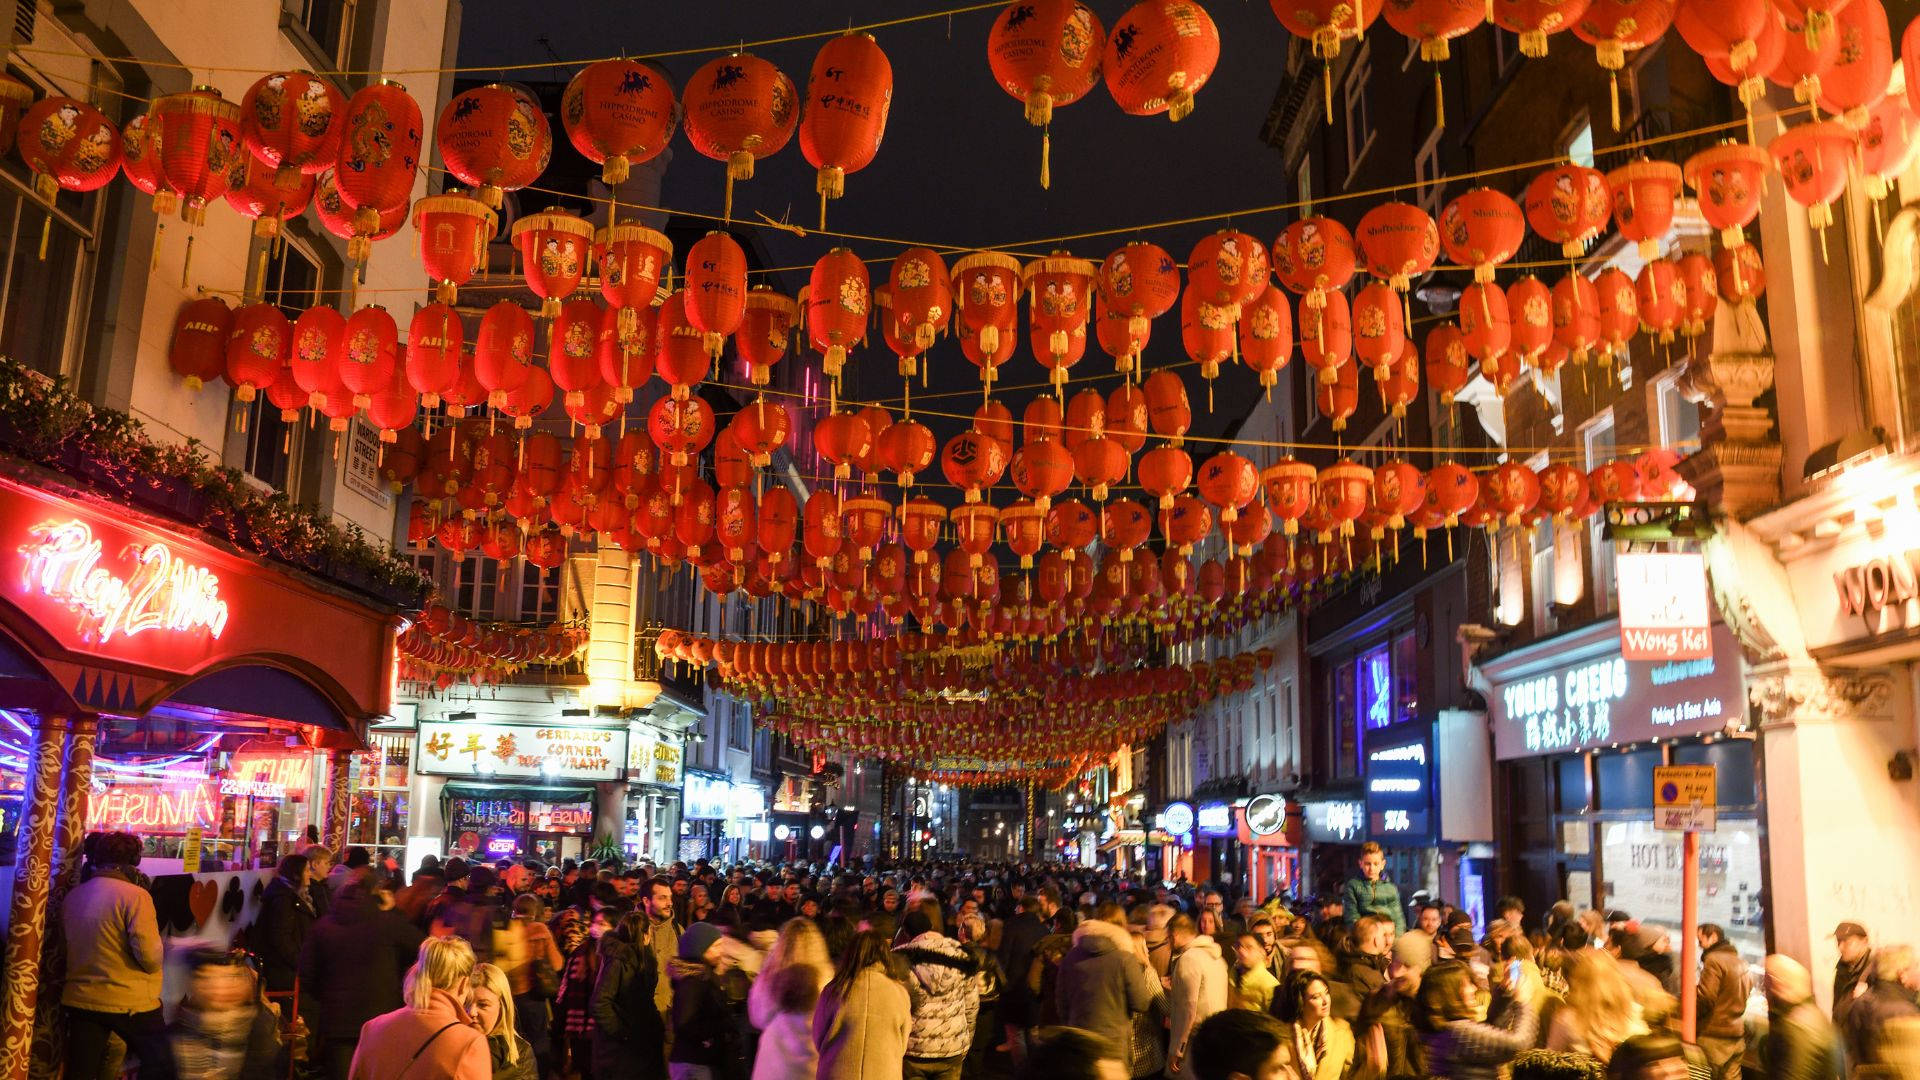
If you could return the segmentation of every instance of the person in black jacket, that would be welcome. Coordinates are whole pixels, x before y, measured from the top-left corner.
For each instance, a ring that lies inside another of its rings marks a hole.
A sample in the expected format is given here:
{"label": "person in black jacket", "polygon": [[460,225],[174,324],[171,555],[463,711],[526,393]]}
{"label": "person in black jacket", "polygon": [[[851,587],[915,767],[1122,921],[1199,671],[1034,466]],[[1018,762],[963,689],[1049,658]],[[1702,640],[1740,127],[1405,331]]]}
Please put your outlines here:
{"label": "person in black jacket", "polygon": [[299,965],[304,1014],[309,1016],[318,1045],[315,1055],[329,1080],[346,1080],[363,1024],[375,1017],[403,1007],[402,978],[416,958],[425,935],[396,908],[386,875],[376,871],[343,887],[326,916],[312,927],[301,950]]}
{"label": "person in black jacket", "polygon": [[284,992],[293,990],[302,948],[310,929],[318,919],[318,913],[308,893],[309,863],[305,856],[294,854],[281,858],[276,878],[264,889],[261,909],[248,931],[248,944],[261,960],[265,989],[270,992]]}
{"label": "person in black jacket", "polygon": [[1060,894],[1056,887],[1048,885],[1024,898],[1021,913],[1003,925],[999,958],[1001,970],[1008,976],[1001,1004],[1007,1040],[1016,1068],[1024,1064],[1026,1053],[1026,1031],[1035,1023],[1033,998],[1028,986],[1028,978],[1035,946],[1051,932],[1050,921],[1060,906]]}
{"label": "person in black jacket", "polygon": [[1770,1011],[1763,1058],[1767,1080],[1837,1080],[1844,1075],[1844,1055],[1839,1033],[1814,1000],[1811,974],[1795,960],[1777,953],[1766,959],[1766,988]]}
{"label": "person in black jacket", "polygon": [[705,1066],[713,1080],[727,1080],[745,1075],[741,1046],[736,1036],[733,1012],[720,979],[733,965],[731,954],[725,947],[720,930],[709,923],[694,923],[680,935],[677,955],[669,963],[669,976],[673,984],[672,1035],[668,1057],[670,1065]]}
{"label": "person in black jacket", "polygon": [[655,1002],[655,988],[661,975],[651,944],[651,921],[643,910],[625,914],[616,927],[600,937],[599,968],[591,999],[594,1028],[592,1038],[592,1080],[659,1080],[666,1076],[664,1023]]}

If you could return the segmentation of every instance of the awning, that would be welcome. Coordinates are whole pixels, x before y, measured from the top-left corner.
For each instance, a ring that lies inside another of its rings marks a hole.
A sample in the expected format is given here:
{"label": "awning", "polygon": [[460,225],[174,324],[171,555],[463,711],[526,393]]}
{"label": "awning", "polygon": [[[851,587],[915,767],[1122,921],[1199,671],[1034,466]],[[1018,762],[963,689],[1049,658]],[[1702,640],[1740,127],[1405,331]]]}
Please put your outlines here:
{"label": "awning", "polygon": [[505,782],[480,782],[450,781],[442,787],[441,796],[442,802],[454,798],[511,798],[537,800],[545,802],[570,802],[593,801],[596,790],[590,785],[559,785],[521,784]]}

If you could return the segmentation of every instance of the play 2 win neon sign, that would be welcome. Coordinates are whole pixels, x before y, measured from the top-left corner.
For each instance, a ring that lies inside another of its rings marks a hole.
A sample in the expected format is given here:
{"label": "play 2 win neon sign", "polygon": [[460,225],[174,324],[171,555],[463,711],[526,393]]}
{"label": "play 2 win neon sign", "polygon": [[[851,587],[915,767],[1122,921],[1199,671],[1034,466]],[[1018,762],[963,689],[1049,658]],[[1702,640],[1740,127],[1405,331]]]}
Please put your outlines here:
{"label": "play 2 win neon sign", "polygon": [[148,631],[187,633],[204,631],[217,640],[228,622],[229,609],[220,594],[218,577],[207,568],[179,559],[165,543],[131,544],[122,553],[131,563],[125,576],[103,564],[104,546],[83,520],[47,520],[27,530],[32,542],[18,548],[25,560],[25,586],[67,607],[79,616],[79,631],[89,640],[106,643],[118,636],[131,638]]}

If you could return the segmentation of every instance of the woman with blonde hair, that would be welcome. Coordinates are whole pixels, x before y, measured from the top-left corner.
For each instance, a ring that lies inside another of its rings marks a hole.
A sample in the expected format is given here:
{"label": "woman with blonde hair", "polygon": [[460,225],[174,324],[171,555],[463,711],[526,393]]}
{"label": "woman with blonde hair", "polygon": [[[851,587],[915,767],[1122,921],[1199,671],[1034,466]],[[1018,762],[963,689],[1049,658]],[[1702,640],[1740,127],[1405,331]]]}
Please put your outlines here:
{"label": "woman with blonde hair", "polygon": [[531,1042],[517,1032],[516,1009],[509,979],[502,969],[492,964],[478,964],[470,976],[473,995],[471,1012],[480,1029],[486,1035],[493,1080],[539,1080],[540,1072]]}
{"label": "woman with blonde hair", "polygon": [[403,979],[406,1006],[369,1020],[362,1029],[349,1071],[350,1080],[489,1080],[493,1075],[486,1036],[468,1012],[476,957],[468,943],[458,937],[429,937],[421,944],[418,958]]}
{"label": "woman with blonde hair", "polygon": [[1546,1050],[1585,1053],[1604,1063],[1611,1059],[1614,1049],[1630,1037],[1649,1033],[1632,986],[1615,958],[1598,950],[1581,950],[1567,954],[1564,970],[1567,986],[1565,1007],[1558,1009],[1547,1036]]}
{"label": "woman with blonde hair", "polygon": [[748,997],[748,1018],[754,1029],[764,1031],[780,1014],[779,1001],[772,976],[785,967],[798,964],[810,965],[815,970],[820,990],[833,975],[833,965],[828,953],[824,937],[815,921],[802,917],[793,917],[783,924],[776,939],[763,960]]}

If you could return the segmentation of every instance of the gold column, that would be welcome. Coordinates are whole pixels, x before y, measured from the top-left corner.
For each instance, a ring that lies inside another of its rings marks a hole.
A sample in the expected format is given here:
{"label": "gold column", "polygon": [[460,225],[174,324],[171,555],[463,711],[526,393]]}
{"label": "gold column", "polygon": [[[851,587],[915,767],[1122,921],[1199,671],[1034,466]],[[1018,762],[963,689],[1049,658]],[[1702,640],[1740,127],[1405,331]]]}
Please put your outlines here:
{"label": "gold column", "polygon": [[40,966],[50,890],[55,828],[61,801],[61,776],[68,722],[65,716],[43,716],[34,737],[18,834],[13,888],[3,964],[7,989],[3,1025],[0,1029],[0,1080],[25,1080],[29,1073],[35,1012],[38,1004]]}

